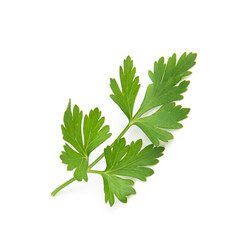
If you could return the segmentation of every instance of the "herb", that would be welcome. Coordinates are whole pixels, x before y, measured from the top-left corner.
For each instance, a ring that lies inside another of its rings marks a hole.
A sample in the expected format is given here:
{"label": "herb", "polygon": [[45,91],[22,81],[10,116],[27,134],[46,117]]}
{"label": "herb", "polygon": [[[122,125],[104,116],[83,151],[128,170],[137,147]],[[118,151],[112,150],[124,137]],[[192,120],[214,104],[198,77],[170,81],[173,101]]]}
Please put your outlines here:
{"label": "herb", "polygon": [[[140,87],[139,78],[136,74],[136,69],[133,65],[133,62],[129,55],[124,61],[123,69],[120,66],[120,86],[114,78],[110,78],[110,86],[113,93],[111,96],[112,100],[116,103],[128,118],[128,124],[111,145],[106,147],[103,152],[96,160],[89,164],[89,155],[94,150],[111,136],[108,125],[103,126],[105,118],[101,116],[101,111],[97,108],[90,111],[88,115],[83,116],[82,112],[76,104],[71,110],[71,101],[69,101],[67,108],[64,114],[64,124],[62,126],[63,139],[67,142],[64,146],[64,150],[60,157],[63,163],[67,165],[67,170],[74,170],[74,174],[72,178],[60,186],[51,193],[52,196],[71,183],[75,181],[88,181],[88,173],[98,174],[102,176],[104,184],[105,202],[109,202],[111,207],[115,201],[115,196],[122,202],[127,202],[127,196],[137,193],[133,188],[134,182],[132,179],[137,179],[144,181],[155,172],[149,167],[158,163],[158,158],[163,155],[164,147],[160,146],[160,141],[167,142],[173,138],[170,129],[178,129],[182,127],[180,121],[186,118],[190,109],[175,104],[175,101],[183,99],[182,95],[187,89],[190,81],[182,80],[192,73],[188,70],[195,65],[196,54],[192,53],[188,54],[184,53],[177,62],[176,54],[173,54],[165,64],[164,56],[154,63],[154,72],[149,71],[149,76],[152,82],[147,88],[144,99],[140,107],[137,112],[133,114],[134,103]],[[124,135],[132,125],[136,125],[145,133],[152,143],[142,149],[142,138],[127,145]],[[103,158],[105,158],[106,164],[106,168],[103,172],[91,169]],[[149,111],[157,107],[157,111],[149,115]]]}
{"label": "herb", "polygon": [[62,127],[63,139],[72,145],[74,149],[73,149],[67,144],[64,145],[64,150],[60,157],[63,163],[68,164],[67,170],[71,170],[75,169],[74,174],[74,178],[81,182],[83,178],[87,183],[88,179],[87,172],[89,156],[92,151],[110,137],[112,135],[109,133],[109,126],[104,126],[101,130],[101,128],[104,123],[104,117],[100,118],[102,113],[96,108],[90,111],[90,113],[84,117],[83,130],[83,138],[81,128],[83,115],[76,104],[73,109],[73,115],[71,109],[71,101],[69,101],[68,107],[64,114],[64,125],[60,126]]}

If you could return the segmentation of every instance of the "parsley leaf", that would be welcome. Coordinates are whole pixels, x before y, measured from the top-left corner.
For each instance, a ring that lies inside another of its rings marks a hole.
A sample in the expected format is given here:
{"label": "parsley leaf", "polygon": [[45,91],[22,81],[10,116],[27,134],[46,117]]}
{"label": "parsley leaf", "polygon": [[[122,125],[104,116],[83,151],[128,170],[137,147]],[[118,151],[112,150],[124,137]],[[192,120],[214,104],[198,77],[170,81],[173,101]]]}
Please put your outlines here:
{"label": "parsley leaf", "polygon": [[163,147],[155,147],[151,144],[141,150],[142,146],[142,141],[141,139],[131,143],[130,145],[126,145],[126,142],[124,138],[122,138],[114,143],[113,147],[109,146],[105,148],[104,153],[106,161],[107,166],[105,170],[101,172],[103,179],[104,183],[105,201],[110,203],[111,207],[114,203],[114,195],[122,202],[127,202],[127,196],[136,193],[132,186],[135,183],[131,180],[121,178],[117,176],[136,178],[142,181],[146,181],[146,178],[154,173],[152,169],[148,167],[154,165],[158,163],[158,158],[161,156],[164,149]]}
{"label": "parsley leaf", "polygon": [[71,101],[69,101],[68,106],[64,114],[64,125],[61,126],[63,135],[63,139],[72,145],[74,149],[73,149],[67,144],[64,145],[64,150],[60,157],[63,163],[68,165],[66,170],[71,170],[75,169],[74,174],[74,178],[79,181],[83,180],[88,181],[87,171],[89,158],[90,153],[97,147],[110,137],[111,135],[109,132],[109,126],[102,127],[104,123],[104,117],[101,117],[101,113],[98,108],[90,111],[89,115],[85,115],[84,119],[83,128],[83,137],[81,129],[83,114],[79,109],[77,105],[74,106],[72,114],[71,107]]}
{"label": "parsley leaf", "polygon": [[65,125],[61,125],[61,127],[63,135],[63,139],[69,143],[79,152],[84,156],[85,156],[85,152],[83,142],[81,130],[81,127],[83,115],[82,111],[80,111],[78,106],[76,104],[73,109],[73,113],[72,115],[71,106],[71,101],[70,99],[66,110],[64,113],[64,117],[63,120]]}
{"label": "parsley leaf", "polygon": [[139,80],[139,76],[135,77],[136,72],[136,68],[134,67],[133,66],[133,62],[130,57],[129,55],[124,61],[124,67],[123,69],[120,65],[120,74],[121,90],[116,80],[113,78],[110,79],[110,86],[114,94],[110,95],[110,96],[114,102],[118,105],[128,118],[129,120],[132,118],[133,114],[133,109],[135,100],[140,87]]}
{"label": "parsley leaf", "polygon": [[109,200],[110,207],[111,205],[112,207],[115,201],[114,194],[121,202],[126,203],[127,201],[127,196],[134,194],[136,194],[136,192],[132,186],[133,184],[134,186],[134,181],[133,181],[129,179],[125,179],[112,175],[103,175],[104,188],[105,196],[105,200],[106,204]]}
{"label": "parsley leaf", "polygon": [[166,64],[163,57],[154,63],[154,72],[149,71],[149,76],[153,83],[148,86],[144,99],[136,115],[137,118],[141,116],[148,111],[156,107],[160,106],[164,104],[183,99],[183,97],[181,94],[185,92],[190,82],[185,80],[182,81],[183,78],[190,75],[192,73],[188,70],[195,65],[195,61],[197,54],[193,53],[188,54],[184,53],[177,62],[176,53],[171,56]]}
{"label": "parsley leaf", "polygon": [[[109,126],[103,126],[105,120],[98,108],[90,111],[89,115],[85,115],[83,120],[83,113],[76,104],[72,112],[70,100],[64,115],[64,123],[62,127],[63,138],[66,142],[64,148],[60,157],[63,163],[67,165],[67,170],[74,170],[74,177],[64,183],[54,190],[51,194],[53,196],[62,189],[76,180],[81,181],[88,181],[88,173],[100,174],[103,178],[105,198],[105,202],[109,202],[111,207],[114,203],[116,198],[122,202],[127,202],[127,196],[137,193],[133,187],[135,179],[146,181],[147,177],[151,176],[154,172],[150,167],[158,163],[158,158],[163,155],[164,148],[159,146],[161,141],[166,142],[173,138],[171,131],[173,129],[178,129],[182,127],[181,121],[186,118],[190,110],[189,108],[184,108],[180,105],[176,105],[175,102],[184,98],[182,94],[188,89],[189,81],[183,79],[191,74],[190,69],[195,65],[196,53],[183,53],[177,62],[176,54],[173,54],[166,63],[163,56],[154,63],[154,71],[149,71],[149,76],[152,82],[147,88],[144,98],[137,112],[133,115],[134,104],[140,87],[139,78],[136,74],[136,69],[130,56],[127,57],[124,61],[123,67],[120,66],[120,87],[114,78],[110,78],[110,86],[113,93],[109,97],[117,104],[127,117],[129,121],[127,125],[117,137],[112,144],[104,149],[103,153],[89,165],[89,159],[90,153],[111,136],[109,132]],[[152,144],[142,148],[142,138],[127,145],[124,135],[133,125],[139,127],[147,136],[151,140]],[[91,169],[105,157],[106,169],[103,171],[98,171]],[[148,116],[148,112],[157,107],[159,108],[153,113]]]}
{"label": "parsley leaf", "polygon": [[169,140],[173,139],[173,135],[169,132],[164,129],[178,129],[183,127],[183,125],[178,122],[186,118],[190,110],[189,108],[183,108],[179,105],[176,106],[175,103],[168,103],[170,104],[166,104],[159,108],[156,112],[149,116],[141,118],[136,122],[134,124],[138,126],[149,138],[153,144],[159,146],[159,140],[166,142]]}
{"label": "parsley leaf", "polygon": [[74,174],[74,178],[79,181],[82,181],[83,178],[87,183],[88,179],[87,173],[88,163],[88,157],[84,157],[86,156],[82,154],[81,153],[74,150],[67,144],[64,145],[64,150],[60,156],[62,163],[67,164],[67,170],[71,170],[75,169]]}
{"label": "parsley leaf", "polygon": [[104,123],[105,119],[105,117],[101,117],[101,110],[100,112],[98,108],[94,108],[96,109],[90,111],[89,116],[87,114],[84,118],[83,132],[84,134],[84,145],[85,151],[88,156],[92,151],[105,141],[111,136],[111,133],[109,133],[109,126],[107,125],[103,127],[102,127]]}

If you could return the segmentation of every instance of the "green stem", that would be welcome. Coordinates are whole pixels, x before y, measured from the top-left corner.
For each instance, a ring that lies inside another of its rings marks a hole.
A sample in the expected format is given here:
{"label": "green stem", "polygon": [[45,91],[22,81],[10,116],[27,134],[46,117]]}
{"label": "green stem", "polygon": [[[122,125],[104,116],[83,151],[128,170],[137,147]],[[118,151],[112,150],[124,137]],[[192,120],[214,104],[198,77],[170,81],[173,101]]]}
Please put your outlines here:
{"label": "green stem", "polygon": [[88,171],[101,160],[104,156],[104,151],[93,163],[89,165],[88,170],[87,168]]}
{"label": "green stem", "polygon": [[70,179],[64,183],[54,190],[51,194],[51,196],[55,196],[58,192],[68,185],[75,181],[77,179],[74,178],[72,178]]}
{"label": "green stem", "polygon": [[103,173],[103,171],[92,170],[88,170],[89,173],[93,173],[102,175]]}
{"label": "green stem", "polygon": [[[114,142],[120,139],[128,130],[132,124],[129,122],[128,124],[120,134],[114,141],[110,146],[112,148],[114,144]],[[93,163],[89,165],[88,170],[88,171],[100,161],[104,156],[104,151]]]}

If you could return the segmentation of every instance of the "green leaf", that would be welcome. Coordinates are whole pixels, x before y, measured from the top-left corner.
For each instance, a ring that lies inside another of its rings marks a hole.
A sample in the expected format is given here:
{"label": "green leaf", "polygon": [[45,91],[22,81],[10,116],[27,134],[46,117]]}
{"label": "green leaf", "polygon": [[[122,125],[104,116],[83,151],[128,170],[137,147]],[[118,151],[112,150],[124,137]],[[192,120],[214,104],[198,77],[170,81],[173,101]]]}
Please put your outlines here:
{"label": "green leaf", "polygon": [[88,179],[87,172],[88,163],[88,159],[78,152],[74,150],[67,144],[64,145],[64,150],[60,156],[61,159],[64,164],[67,164],[67,170],[71,170],[75,169],[74,174],[75,179],[79,181],[82,181],[83,178],[87,183]]}
{"label": "green leaf", "polygon": [[64,121],[64,125],[61,125],[61,127],[63,135],[63,139],[69,143],[79,152],[84,155],[85,155],[85,151],[82,138],[81,127],[83,114],[82,111],[80,111],[78,106],[76,104],[73,109],[73,113],[72,115],[71,106],[71,101],[70,99],[66,110],[66,112],[65,110],[63,121]]}
{"label": "green leaf", "polygon": [[186,118],[190,110],[189,108],[183,108],[179,105],[176,106],[175,103],[168,103],[170,104],[166,104],[161,107],[153,114],[149,116],[141,118],[134,123],[136,125],[146,134],[153,144],[157,145],[158,147],[159,143],[159,140],[166,142],[168,142],[168,140],[173,139],[173,135],[169,132],[164,129],[178,129],[183,127],[183,125],[178,122]]}
{"label": "green leaf", "polygon": [[163,147],[154,147],[152,144],[146,147],[141,150],[142,146],[142,141],[141,139],[126,146],[126,142],[123,137],[121,140],[115,141],[113,147],[109,146],[105,148],[104,153],[106,161],[107,166],[105,170],[101,173],[103,177],[104,184],[105,198],[105,202],[109,201],[110,205],[112,206],[114,202],[114,194],[121,202],[126,202],[128,195],[137,193],[132,187],[133,181],[126,179],[121,178],[118,176],[136,178],[145,182],[147,177],[152,175],[154,172],[151,168],[147,167],[154,165],[158,163],[158,157],[162,156],[162,153],[164,149]]}
{"label": "green leaf", "polygon": [[134,183],[132,180],[128,179],[124,179],[116,176],[110,175],[102,175],[104,184],[105,200],[105,202],[108,202],[108,200],[111,207],[114,203],[115,201],[114,194],[121,202],[126,203],[127,201],[127,196],[131,195],[132,194],[136,194],[136,192],[132,186]]}
{"label": "green leaf", "polygon": [[[195,64],[196,54],[192,53],[183,53],[178,61],[175,53],[165,63],[164,56],[154,63],[154,70],[148,72],[150,78],[152,82],[147,88],[145,96],[137,113],[133,116],[133,110],[136,98],[140,87],[139,78],[136,74],[136,69],[133,65],[133,62],[129,56],[125,59],[123,67],[120,66],[120,85],[114,78],[110,79],[110,86],[113,94],[110,95],[113,100],[121,109],[127,117],[129,122],[111,146],[107,146],[101,154],[89,166],[89,154],[110,137],[109,126],[103,126],[105,120],[98,108],[93,109],[83,118],[83,114],[79,107],[75,105],[72,110],[70,100],[64,115],[64,123],[62,126],[63,139],[67,142],[64,146],[64,150],[60,157],[63,163],[67,165],[67,170],[74,170],[74,177],[64,183],[54,190],[51,194],[53,196],[62,189],[76,180],[81,181],[88,181],[88,177],[87,172],[99,174],[102,176],[104,184],[105,202],[109,202],[111,207],[114,203],[116,198],[122,202],[127,202],[127,197],[132,194],[137,194],[133,187],[134,183],[133,179],[138,179],[144,181],[155,172],[149,167],[158,163],[158,158],[162,155],[164,148],[159,146],[161,141],[167,142],[174,137],[171,132],[172,129],[178,129],[182,127],[181,121],[186,118],[189,112],[190,108],[182,108],[180,105],[176,106],[175,101],[181,100],[190,82],[183,79],[191,74],[190,70]],[[149,145],[142,149],[142,139],[127,145],[123,136],[132,125],[136,125],[146,134],[153,144]],[[91,170],[105,156],[106,164],[106,169],[102,171]],[[148,115],[148,112],[157,107],[158,110],[152,114]]]}
{"label": "green leaf", "polygon": [[133,114],[133,109],[136,97],[140,87],[139,80],[139,76],[135,77],[136,72],[136,68],[134,67],[133,66],[133,62],[130,57],[129,55],[124,61],[124,67],[123,69],[120,65],[120,74],[121,90],[116,80],[113,78],[110,79],[110,86],[114,94],[110,95],[110,96],[114,102],[118,105],[128,118],[129,120],[132,118]]}
{"label": "green leaf", "polygon": [[176,53],[171,56],[166,64],[163,57],[158,60],[159,61],[154,63],[154,72],[149,71],[149,76],[153,83],[148,86],[144,99],[136,115],[138,119],[141,116],[148,111],[156,107],[160,106],[164,104],[183,99],[182,93],[186,92],[188,86],[190,82],[182,79],[185,77],[190,75],[192,73],[188,70],[195,65],[195,61],[197,54],[193,53],[188,54],[184,53],[177,62]]}
{"label": "green leaf", "polygon": [[111,133],[109,133],[109,126],[107,125],[102,128],[103,124],[104,124],[105,118],[101,116],[101,110],[100,112],[98,108],[94,108],[96,109],[90,111],[89,116],[86,115],[84,118],[84,127],[83,125],[84,141],[85,151],[88,155],[88,157],[91,152],[105,141],[111,136]]}
{"label": "green leaf", "polygon": [[64,114],[64,125],[61,126],[63,135],[63,139],[70,144],[74,148],[72,148],[67,144],[64,145],[64,149],[60,157],[63,163],[68,165],[66,170],[71,170],[75,169],[74,174],[74,178],[79,181],[83,180],[88,181],[87,171],[89,160],[89,156],[91,152],[111,136],[109,132],[109,126],[102,127],[105,121],[104,117],[101,117],[101,113],[98,108],[90,111],[89,115],[85,115],[84,119],[83,128],[83,135],[81,130],[82,128],[82,119],[83,115],[76,104],[73,109],[73,114],[71,108],[71,101],[69,101],[67,108]]}

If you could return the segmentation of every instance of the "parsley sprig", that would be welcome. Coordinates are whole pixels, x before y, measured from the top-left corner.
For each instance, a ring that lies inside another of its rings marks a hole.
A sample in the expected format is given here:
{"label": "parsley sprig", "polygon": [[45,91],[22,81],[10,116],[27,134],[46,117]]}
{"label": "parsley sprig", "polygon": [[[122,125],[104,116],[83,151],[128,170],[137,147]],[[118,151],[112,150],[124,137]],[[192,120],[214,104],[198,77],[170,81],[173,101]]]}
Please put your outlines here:
{"label": "parsley sprig", "polygon": [[[166,63],[163,57],[154,63],[154,71],[149,71],[149,76],[152,82],[147,88],[144,98],[137,112],[133,114],[134,103],[140,87],[139,78],[136,74],[136,69],[133,65],[133,60],[128,56],[124,61],[123,67],[120,66],[120,87],[115,78],[110,78],[110,86],[113,93],[110,96],[128,118],[128,124],[112,144],[106,147],[101,155],[90,164],[89,159],[90,153],[103,143],[111,136],[108,125],[104,125],[105,118],[101,116],[101,111],[96,108],[83,117],[83,113],[76,104],[72,110],[70,99],[64,115],[64,124],[60,127],[62,128],[63,138],[66,142],[60,157],[63,163],[67,165],[67,170],[74,170],[74,174],[72,178],[54,190],[51,194],[53,196],[65,187],[75,181],[88,181],[88,173],[100,174],[104,182],[105,202],[109,202],[111,207],[115,201],[115,196],[122,202],[127,202],[127,196],[137,193],[133,187],[134,183],[133,179],[138,179],[144,181],[155,172],[149,167],[159,163],[158,158],[163,155],[164,147],[161,147],[161,142],[167,142],[174,138],[170,130],[182,128],[180,121],[186,118],[190,110],[189,108],[184,108],[180,105],[176,105],[175,101],[183,99],[183,94],[187,89],[190,82],[183,79],[191,74],[190,69],[195,65],[196,53],[184,53],[177,62],[176,54],[173,54]],[[150,140],[152,144],[142,148],[143,143],[140,139],[127,145],[124,135],[133,124],[139,127],[147,136]],[[102,158],[105,158],[106,164],[106,169],[102,171],[93,170],[93,168]],[[149,115],[149,111],[157,107],[157,111]]]}

